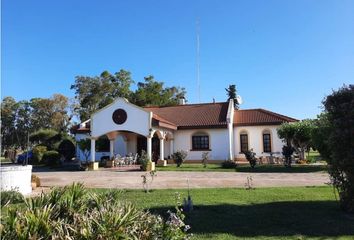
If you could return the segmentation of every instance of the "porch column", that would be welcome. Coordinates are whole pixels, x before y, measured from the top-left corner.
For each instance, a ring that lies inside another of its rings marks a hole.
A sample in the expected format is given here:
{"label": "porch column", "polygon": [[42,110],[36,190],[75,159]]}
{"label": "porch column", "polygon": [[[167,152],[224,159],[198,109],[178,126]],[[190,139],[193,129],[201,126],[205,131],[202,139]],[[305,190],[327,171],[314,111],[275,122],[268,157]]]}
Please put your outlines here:
{"label": "porch column", "polygon": [[110,158],[111,160],[114,156],[114,139],[111,140],[110,138]]}
{"label": "porch column", "polygon": [[164,138],[160,138],[160,160],[164,160]]}
{"label": "porch column", "polygon": [[234,160],[233,155],[233,137],[232,133],[233,129],[232,130],[232,125],[230,122],[228,125],[228,134],[229,140],[228,138],[229,142],[228,140],[229,144],[229,154],[228,152],[229,158],[228,156],[229,160]]}
{"label": "porch column", "polygon": [[91,138],[91,162],[95,162],[95,153],[96,155],[95,146],[95,141],[97,141],[93,138]]}
{"label": "porch column", "polygon": [[170,139],[170,154],[171,156],[174,152],[174,139]]}
{"label": "porch column", "polygon": [[147,155],[149,160],[151,161],[152,157],[152,138],[153,137],[149,136],[147,138]]}
{"label": "porch column", "polygon": [[118,132],[116,131],[112,131],[114,132],[110,132],[106,134],[106,135],[110,142],[110,158],[114,157],[114,143],[118,135]]}

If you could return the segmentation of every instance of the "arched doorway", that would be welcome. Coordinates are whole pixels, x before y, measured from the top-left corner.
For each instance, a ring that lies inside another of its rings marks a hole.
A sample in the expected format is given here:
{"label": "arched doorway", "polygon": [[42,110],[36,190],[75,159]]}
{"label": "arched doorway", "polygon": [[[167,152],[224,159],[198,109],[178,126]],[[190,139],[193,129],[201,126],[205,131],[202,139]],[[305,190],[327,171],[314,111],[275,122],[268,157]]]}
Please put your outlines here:
{"label": "arched doorway", "polygon": [[[157,162],[160,157],[160,140],[157,134],[155,133],[152,138],[152,161]],[[140,156],[142,152],[143,151],[147,152],[147,141],[146,137],[140,136],[138,136],[137,141],[137,152]]]}

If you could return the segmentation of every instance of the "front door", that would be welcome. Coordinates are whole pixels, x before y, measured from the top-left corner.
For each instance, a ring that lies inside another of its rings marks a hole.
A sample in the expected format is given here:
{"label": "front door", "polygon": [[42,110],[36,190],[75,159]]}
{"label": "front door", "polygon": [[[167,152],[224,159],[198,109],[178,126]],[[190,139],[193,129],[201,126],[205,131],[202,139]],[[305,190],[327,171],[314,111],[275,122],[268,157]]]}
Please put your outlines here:
{"label": "front door", "polygon": [[156,136],[155,135],[152,139],[152,161],[157,162],[160,156],[160,141],[158,137]]}

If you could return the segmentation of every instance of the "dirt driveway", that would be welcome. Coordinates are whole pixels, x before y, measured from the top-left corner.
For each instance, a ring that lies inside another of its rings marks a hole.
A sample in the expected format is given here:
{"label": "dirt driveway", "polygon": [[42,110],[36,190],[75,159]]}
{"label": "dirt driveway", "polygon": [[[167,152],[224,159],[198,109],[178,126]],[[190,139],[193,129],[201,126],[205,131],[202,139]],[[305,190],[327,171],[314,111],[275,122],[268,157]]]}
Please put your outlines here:
{"label": "dirt driveway", "polygon": [[[328,174],[324,172],[302,173],[263,173],[217,172],[174,172],[170,171],[162,172],[157,172],[151,188],[161,189],[168,188],[186,188],[188,178],[191,188],[237,187],[244,187],[248,176],[252,176],[254,187],[267,187],[290,186],[322,186],[329,182]],[[142,188],[142,175],[146,173],[137,171],[133,172],[125,172],[109,169],[104,169],[96,171],[76,172],[54,171],[46,171],[34,173],[41,178],[41,184],[44,188],[56,186],[64,186],[76,182],[83,182],[87,187],[94,188],[109,188],[132,189],[138,189]]]}

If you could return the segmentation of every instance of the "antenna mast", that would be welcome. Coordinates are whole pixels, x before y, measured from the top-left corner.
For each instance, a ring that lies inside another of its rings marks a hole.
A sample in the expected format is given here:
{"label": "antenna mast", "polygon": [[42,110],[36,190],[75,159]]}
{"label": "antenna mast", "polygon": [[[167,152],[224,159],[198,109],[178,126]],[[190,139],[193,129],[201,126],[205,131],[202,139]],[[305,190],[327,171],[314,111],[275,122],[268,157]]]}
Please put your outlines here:
{"label": "antenna mast", "polygon": [[199,19],[197,19],[196,24],[196,68],[197,86],[198,101],[200,104],[200,41],[199,24]]}

